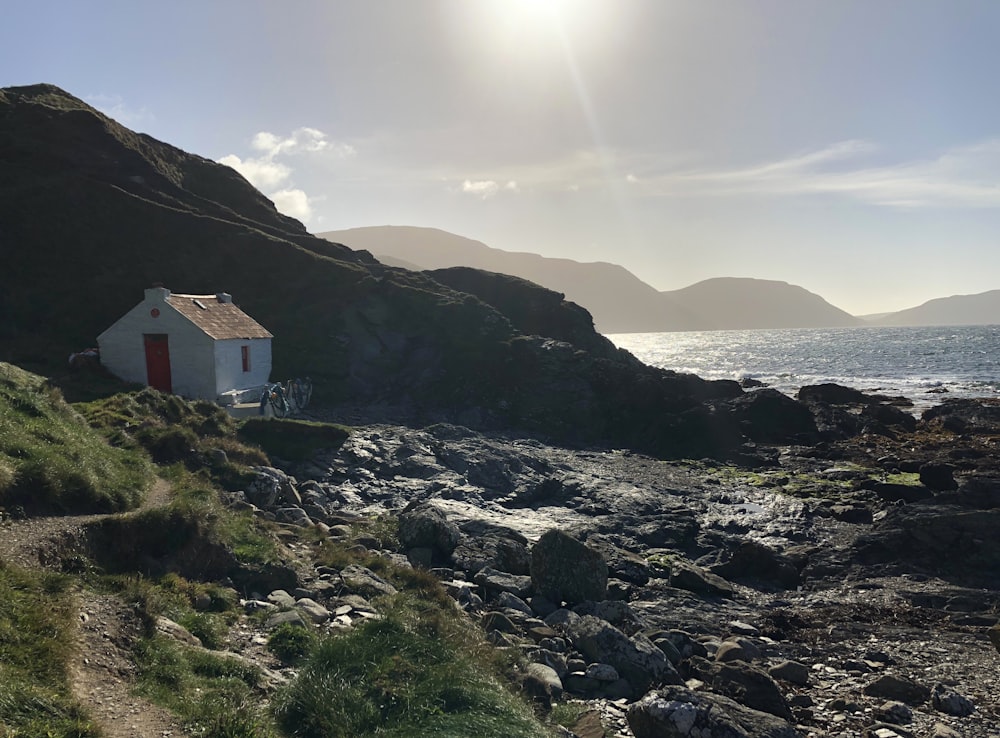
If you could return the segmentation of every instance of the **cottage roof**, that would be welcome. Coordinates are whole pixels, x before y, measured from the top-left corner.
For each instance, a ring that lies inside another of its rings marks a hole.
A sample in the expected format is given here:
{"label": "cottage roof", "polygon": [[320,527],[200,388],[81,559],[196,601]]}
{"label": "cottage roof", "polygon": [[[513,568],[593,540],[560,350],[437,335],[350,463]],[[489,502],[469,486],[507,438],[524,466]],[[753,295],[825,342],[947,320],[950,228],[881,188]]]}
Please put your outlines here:
{"label": "cottage roof", "polygon": [[271,333],[232,303],[228,295],[195,295],[170,293],[166,298],[167,302],[179,312],[190,320],[212,338],[217,340],[232,339],[273,338]]}

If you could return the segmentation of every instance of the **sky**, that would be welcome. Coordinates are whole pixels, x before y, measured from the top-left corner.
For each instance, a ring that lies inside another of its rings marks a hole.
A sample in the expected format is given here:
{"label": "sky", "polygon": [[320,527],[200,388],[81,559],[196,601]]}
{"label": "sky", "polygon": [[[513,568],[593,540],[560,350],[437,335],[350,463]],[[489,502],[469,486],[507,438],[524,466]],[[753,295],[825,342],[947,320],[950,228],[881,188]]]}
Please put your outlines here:
{"label": "sky", "polygon": [[313,233],[379,224],[437,227],[505,250],[620,264],[657,289],[670,290],[721,275],[773,279],[799,285],[855,315],[901,310],[934,298],[1000,289],[1000,42],[1000,3],[989,0],[420,0],[171,0],[5,0],[0,28],[0,87],[48,82],[59,86],[135,130],[234,168]]}

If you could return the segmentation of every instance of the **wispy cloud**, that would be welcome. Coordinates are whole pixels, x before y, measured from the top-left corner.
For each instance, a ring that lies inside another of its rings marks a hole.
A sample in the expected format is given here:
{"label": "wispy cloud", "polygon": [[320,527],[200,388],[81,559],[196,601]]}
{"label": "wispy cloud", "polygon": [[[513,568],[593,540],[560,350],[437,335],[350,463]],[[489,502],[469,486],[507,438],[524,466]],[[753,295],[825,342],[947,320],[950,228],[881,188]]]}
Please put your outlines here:
{"label": "wispy cloud", "polygon": [[[971,208],[1000,207],[1000,138],[954,148],[922,159],[889,161],[889,152],[869,141],[847,140],[817,149],[738,167],[698,165],[692,155],[676,156],[665,162],[662,157],[604,149],[573,151],[558,159],[495,168],[491,178],[467,178],[458,190],[486,200],[499,194],[505,188],[526,192],[583,192],[596,187],[625,187],[630,196],[674,198],[752,196],[783,197],[822,195],[843,197],[883,207],[906,208],[962,207]],[[444,179],[457,180],[454,176],[445,175]]]}
{"label": "wispy cloud", "polygon": [[292,187],[293,168],[280,159],[304,155],[321,155],[342,158],[354,157],[356,150],[348,144],[329,141],[324,133],[314,128],[301,127],[284,137],[265,131],[257,133],[251,141],[251,148],[261,154],[245,158],[232,154],[219,158],[219,163],[232,167],[270,198],[280,212],[307,222],[312,216],[311,204],[317,199],[308,196],[303,189]]}
{"label": "wispy cloud", "polygon": [[519,191],[519,187],[517,182],[513,180],[508,180],[504,185],[494,180],[470,180],[466,179],[461,186],[461,192],[475,196],[481,199],[485,200],[494,196],[501,192],[506,192],[515,193]]}
{"label": "wispy cloud", "polygon": [[911,208],[924,207],[1000,207],[1000,139],[948,151],[933,158],[867,166],[855,160],[878,151],[873,144],[862,141],[845,141],[822,149],[748,167],[728,169],[690,169],[660,172],[643,178],[644,193],[655,196],[713,196],[756,195],[787,196],[817,194],[839,195],[882,206]]}

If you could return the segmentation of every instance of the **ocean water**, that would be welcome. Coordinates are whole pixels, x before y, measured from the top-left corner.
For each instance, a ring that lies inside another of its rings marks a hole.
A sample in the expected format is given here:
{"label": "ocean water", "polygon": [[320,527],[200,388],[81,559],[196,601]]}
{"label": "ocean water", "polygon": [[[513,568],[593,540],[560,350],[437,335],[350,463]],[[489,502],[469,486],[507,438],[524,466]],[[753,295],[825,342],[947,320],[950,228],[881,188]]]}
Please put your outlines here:
{"label": "ocean water", "polygon": [[1000,397],[1000,325],[947,327],[874,327],[614,334],[607,337],[648,365],[695,374],[707,379],[756,379],[792,396],[801,386],[832,382],[870,392],[904,396],[913,400],[916,410],[932,406],[949,397]]}

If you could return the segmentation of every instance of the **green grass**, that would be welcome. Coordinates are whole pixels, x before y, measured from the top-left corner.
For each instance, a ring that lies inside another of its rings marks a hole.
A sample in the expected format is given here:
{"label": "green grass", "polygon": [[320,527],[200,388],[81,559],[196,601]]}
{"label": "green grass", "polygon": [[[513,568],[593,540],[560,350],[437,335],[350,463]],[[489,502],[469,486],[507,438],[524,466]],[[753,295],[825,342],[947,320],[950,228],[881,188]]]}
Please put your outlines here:
{"label": "green grass", "polygon": [[50,387],[45,379],[8,364],[0,363],[0,505],[9,508],[20,506],[30,511],[65,512],[116,512],[136,507],[152,480],[152,469],[145,455],[109,446],[102,435],[89,427],[83,418],[63,400],[59,391]]}
{"label": "green grass", "polygon": [[97,729],[76,703],[71,694],[68,676],[68,662],[73,650],[73,619],[75,615],[69,577],[46,574],[37,574],[5,567],[0,563],[0,735],[47,738],[51,736],[85,738],[99,736]]}
{"label": "green grass", "polygon": [[251,477],[249,466],[270,464],[267,453],[252,444],[243,442],[237,437],[238,423],[220,407],[205,401],[189,402],[177,396],[163,393],[148,387],[136,392],[123,393],[77,405],[89,423],[103,432],[112,444],[131,449],[142,449],[159,465],[180,463],[190,470],[204,472],[218,485],[227,489],[241,488]]}
{"label": "green grass", "polygon": [[339,448],[349,436],[349,430],[339,425],[293,419],[277,419],[247,418],[239,427],[238,436],[261,447],[270,455],[290,461],[301,461],[311,458],[318,450]]}
{"label": "green grass", "polygon": [[527,705],[503,684],[482,644],[481,636],[459,616],[425,601],[404,595],[397,598],[381,619],[371,620],[342,635],[329,636],[320,643],[292,684],[276,700],[277,721],[289,734],[307,738],[363,738],[367,736],[411,736],[527,738],[549,735]]}
{"label": "green grass", "polygon": [[152,701],[166,707],[179,716],[185,727],[191,734],[209,738],[270,738],[275,735],[273,722],[263,707],[259,687],[260,673],[238,660],[183,646],[158,635],[141,641],[136,650],[136,658],[139,669],[139,691]]}

